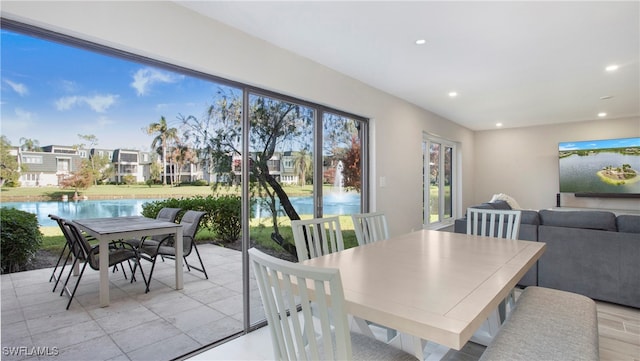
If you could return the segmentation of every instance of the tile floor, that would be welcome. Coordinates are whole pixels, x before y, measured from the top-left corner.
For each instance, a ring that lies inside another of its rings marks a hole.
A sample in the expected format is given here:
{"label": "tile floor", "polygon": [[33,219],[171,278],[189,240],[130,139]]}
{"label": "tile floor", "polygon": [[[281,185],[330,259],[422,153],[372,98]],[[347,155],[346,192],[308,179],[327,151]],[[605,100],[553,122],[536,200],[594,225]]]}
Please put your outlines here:
{"label": "tile floor", "polygon": [[[52,292],[53,283],[48,282],[52,268],[2,275],[0,280],[1,288],[1,360],[170,360],[242,330],[241,256],[239,252],[212,245],[199,246],[210,280],[205,280],[202,272],[184,272],[184,290],[174,290],[174,265],[172,261],[159,262],[154,273],[150,292],[145,295],[143,282],[130,283],[118,272],[111,274],[111,306],[104,308],[99,307],[98,292],[98,272],[87,268],[69,310],[65,310],[68,298]],[[151,264],[142,261],[147,273]],[[188,259],[198,262],[194,252]],[[254,296],[259,299],[257,288]]]}

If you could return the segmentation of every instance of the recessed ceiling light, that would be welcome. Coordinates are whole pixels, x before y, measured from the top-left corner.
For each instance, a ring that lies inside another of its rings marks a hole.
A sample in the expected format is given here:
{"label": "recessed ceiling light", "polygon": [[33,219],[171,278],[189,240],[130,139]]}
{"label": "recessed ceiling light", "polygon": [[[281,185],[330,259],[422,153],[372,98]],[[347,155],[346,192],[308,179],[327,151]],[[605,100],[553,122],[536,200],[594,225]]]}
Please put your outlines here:
{"label": "recessed ceiling light", "polygon": [[503,123],[498,122],[497,124],[496,122],[496,127],[502,127],[503,125]]}
{"label": "recessed ceiling light", "polygon": [[452,97],[453,98],[458,96],[458,93],[456,91],[452,91],[448,93],[449,97]]}
{"label": "recessed ceiling light", "polygon": [[415,41],[415,44],[418,45],[423,45],[427,42],[426,41],[425,39],[419,39]]}
{"label": "recessed ceiling light", "polygon": [[604,69],[608,72],[612,72],[618,70],[619,66],[615,64],[613,64],[608,66]]}
{"label": "recessed ceiling light", "polygon": [[599,114],[598,112],[598,117],[606,117],[607,115],[607,113],[605,112],[600,112]]}

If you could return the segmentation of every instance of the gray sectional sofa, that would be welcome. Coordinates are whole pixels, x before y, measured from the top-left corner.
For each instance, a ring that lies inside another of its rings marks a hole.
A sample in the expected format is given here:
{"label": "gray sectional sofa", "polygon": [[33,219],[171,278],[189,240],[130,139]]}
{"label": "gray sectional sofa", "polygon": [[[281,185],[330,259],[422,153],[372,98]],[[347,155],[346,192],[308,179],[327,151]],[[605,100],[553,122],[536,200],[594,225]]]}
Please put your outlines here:
{"label": "gray sectional sofa", "polygon": [[[578,293],[594,299],[640,308],[640,215],[616,215],[612,212],[584,210],[576,211],[552,210],[543,210],[539,211],[523,210],[522,214],[519,239],[543,242],[547,245],[545,252],[539,260],[519,282],[521,286],[535,285]],[[485,203],[473,207],[478,208],[511,209],[506,202],[499,201],[492,203]],[[458,233],[466,233],[466,217],[455,221],[454,231]]]}

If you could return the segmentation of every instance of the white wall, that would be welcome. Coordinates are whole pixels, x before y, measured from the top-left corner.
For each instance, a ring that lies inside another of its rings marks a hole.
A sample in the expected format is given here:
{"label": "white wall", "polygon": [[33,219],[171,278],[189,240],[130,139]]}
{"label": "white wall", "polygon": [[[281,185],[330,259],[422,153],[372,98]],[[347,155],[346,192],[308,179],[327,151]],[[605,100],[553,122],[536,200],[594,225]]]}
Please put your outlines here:
{"label": "white wall", "polygon": [[[121,1],[107,2],[81,1],[2,1],[2,16],[8,18],[188,68],[261,87],[326,105],[356,114],[371,118],[375,129],[371,169],[374,180],[373,198],[376,210],[385,210],[388,214],[391,234],[397,234],[421,227],[422,209],[421,170],[422,165],[421,142],[425,131],[462,144],[464,179],[462,204],[469,204],[473,201],[474,163],[473,132],[456,124],[304,58],[295,55],[207,18],[198,15],[171,2],[152,1],[147,2]],[[379,177],[386,177],[386,187],[379,188]]]}
{"label": "white wall", "polygon": [[[559,191],[558,158],[558,142],[619,138],[640,136],[640,118],[625,118],[623,119],[612,119],[544,126],[475,132],[475,157],[474,170],[475,196],[471,201],[475,204],[487,201],[496,193],[505,193],[512,196],[523,208],[532,209],[556,207],[556,195]],[[576,207],[640,210],[640,199],[576,198],[571,194],[563,194],[561,206]]]}

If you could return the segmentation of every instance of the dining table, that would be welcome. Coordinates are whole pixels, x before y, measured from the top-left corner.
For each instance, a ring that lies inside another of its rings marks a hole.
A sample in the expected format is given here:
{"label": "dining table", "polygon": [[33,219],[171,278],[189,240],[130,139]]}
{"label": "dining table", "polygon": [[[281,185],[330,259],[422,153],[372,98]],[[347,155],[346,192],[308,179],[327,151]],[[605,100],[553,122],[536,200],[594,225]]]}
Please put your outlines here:
{"label": "dining table", "polygon": [[[172,222],[154,219],[141,216],[128,216],[124,217],[114,217],[79,219],[74,219],[73,222],[84,232],[98,240],[100,249],[108,249],[110,241],[133,239],[158,235],[166,235],[173,234],[175,237],[175,246],[176,250],[175,259],[175,287],[178,291],[183,288],[183,232],[182,225]],[[99,252],[99,275],[100,281],[99,290],[100,306],[105,307],[109,305],[109,252]]]}
{"label": "dining table", "polygon": [[494,327],[483,333],[479,332],[491,318],[496,319],[498,305],[508,296],[521,278],[535,263],[544,252],[546,245],[541,242],[503,239],[432,230],[420,230],[403,235],[306,260],[300,263],[314,266],[339,269],[343,285],[347,312],[355,318],[375,323],[397,330],[400,335],[399,347],[414,353],[421,359],[438,359],[451,349],[459,350],[473,337],[477,337],[487,344],[497,331]]}

